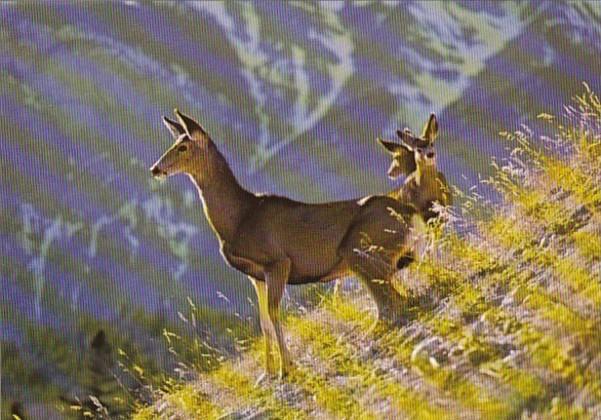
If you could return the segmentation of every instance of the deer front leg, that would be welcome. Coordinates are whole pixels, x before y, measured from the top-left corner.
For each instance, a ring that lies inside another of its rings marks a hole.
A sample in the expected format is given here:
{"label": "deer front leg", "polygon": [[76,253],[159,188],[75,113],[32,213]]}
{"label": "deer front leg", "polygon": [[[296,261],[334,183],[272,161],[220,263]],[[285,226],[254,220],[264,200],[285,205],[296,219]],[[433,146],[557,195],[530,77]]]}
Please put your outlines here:
{"label": "deer front leg", "polygon": [[293,365],[292,359],[286,345],[282,328],[279,320],[280,304],[290,272],[291,266],[291,260],[287,258],[269,266],[265,273],[265,282],[267,287],[268,309],[269,316],[277,342],[280,359],[280,364],[279,371],[280,377],[285,377]]}
{"label": "deer front leg", "polygon": [[273,361],[272,344],[274,335],[271,324],[268,307],[268,295],[266,283],[263,281],[259,281],[249,276],[249,278],[253,284],[257,295],[261,328],[264,340],[265,366],[265,372],[259,376],[256,382],[256,386],[269,376],[275,376],[276,372],[274,360]]}

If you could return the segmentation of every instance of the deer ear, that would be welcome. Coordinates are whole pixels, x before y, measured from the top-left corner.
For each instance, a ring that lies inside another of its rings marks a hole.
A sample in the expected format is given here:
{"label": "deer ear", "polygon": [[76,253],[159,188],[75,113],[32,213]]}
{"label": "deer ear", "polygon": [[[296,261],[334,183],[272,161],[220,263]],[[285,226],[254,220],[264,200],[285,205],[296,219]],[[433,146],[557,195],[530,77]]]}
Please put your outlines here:
{"label": "deer ear", "polygon": [[396,133],[405,148],[411,151],[413,151],[414,147],[416,147],[416,139],[412,132],[407,128],[405,128],[401,131],[402,130],[397,130]]}
{"label": "deer ear", "polygon": [[394,156],[394,160],[393,164],[396,164],[398,171],[397,177],[401,174],[406,176],[410,174],[415,171],[417,167],[415,160],[415,155],[413,151],[402,147]]}
{"label": "deer ear", "polygon": [[403,174],[399,165],[397,161],[393,160],[387,172],[388,177],[391,179],[395,179],[402,175]]}
{"label": "deer ear", "polygon": [[107,344],[106,334],[105,334],[104,330],[100,329],[97,333],[92,340],[90,344],[90,347],[94,349],[99,349],[106,346]]}
{"label": "deer ear", "polygon": [[399,149],[403,149],[402,145],[398,143],[386,140],[380,139],[382,138],[377,138],[378,143],[387,150],[390,154],[394,155]]}
{"label": "deer ear", "polygon": [[424,127],[422,133],[423,138],[429,141],[434,141],[438,134],[438,124],[436,116],[433,112],[430,116],[428,121]]}
{"label": "deer ear", "polygon": [[399,176],[403,175],[407,176],[412,173],[416,170],[416,165],[414,155],[414,153],[408,150],[402,148],[401,151],[395,154],[393,161],[390,166],[388,170],[388,176],[392,179],[398,178]]}
{"label": "deer ear", "polygon": [[199,132],[206,135],[206,131],[204,129],[200,124],[190,117],[182,113],[176,108],[174,111],[179,122],[183,127],[185,131],[188,136],[193,137],[193,133]]}
{"label": "deer ear", "polygon": [[164,116],[163,115],[162,120],[164,124],[168,129],[174,138],[177,138],[186,133],[186,132],[182,126],[177,122],[168,118],[168,117]]}

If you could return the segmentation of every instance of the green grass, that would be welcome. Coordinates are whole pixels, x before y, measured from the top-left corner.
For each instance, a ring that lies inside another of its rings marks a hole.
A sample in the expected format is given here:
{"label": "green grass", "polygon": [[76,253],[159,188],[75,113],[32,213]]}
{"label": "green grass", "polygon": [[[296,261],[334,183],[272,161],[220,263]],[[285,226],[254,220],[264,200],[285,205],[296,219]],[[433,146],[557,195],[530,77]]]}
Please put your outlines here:
{"label": "green grass", "polygon": [[[538,316],[546,318],[562,328],[557,330],[555,336],[559,335],[567,338],[566,332],[579,338],[585,347],[591,351],[598,353],[601,347],[594,341],[600,332],[598,321],[584,318],[567,306],[554,301],[541,287],[526,283],[529,277],[524,271],[518,270],[514,263],[499,270],[499,260],[485,255],[482,251],[472,247],[462,250],[459,243],[455,242],[451,248],[456,256],[461,252],[467,260],[475,256],[472,269],[490,272],[497,269],[496,275],[484,276],[486,282],[494,281],[502,277],[509,283],[509,287],[516,291],[515,296],[517,300]],[[565,351],[566,344],[546,331],[539,330],[524,320],[520,320],[508,314],[500,308],[488,305],[484,301],[484,296],[480,295],[467,284],[462,284],[463,290],[457,294],[460,300],[469,302],[467,297],[472,296],[479,307],[478,313],[485,313],[490,321],[502,326],[514,324],[517,329],[514,334],[517,342],[524,346],[528,346],[529,354],[535,364],[543,368],[547,368],[579,388],[593,384],[594,392],[599,393],[599,385],[594,373],[574,361]],[[484,263],[488,259],[490,266]],[[507,227],[502,231],[509,232]]]}
{"label": "green grass", "polygon": [[590,232],[579,231],[574,233],[570,236],[579,252],[584,258],[592,262],[597,262],[601,260],[601,237],[597,234]]}
{"label": "green grass", "polygon": [[[399,384],[385,381],[373,372],[377,369],[372,364],[360,362],[351,347],[340,342],[339,337],[327,332],[314,320],[298,318],[289,324],[291,332],[310,345],[318,358],[329,363],[333,363],[338,374],[346,377],[359,378],[358,388],[363,390],[370,389],[381,397],[389,398],[392,405],[407,416],[414,418],[435,418],[443,413],[440,408],[432,407],[424,397]],[[326,399],[322,398],[317,402],[327,408],[331,413],[344,418],[356,418],[356,413],[361,413],[361,418],[377,418],[375,414],[369,413],[369,408],[357,406],[357,403],[340,398],[335,389]],[[347,306],[345,310],[347,314],[352,314],[352,308]]]}
{"label": "green grass", "polygon": [[518,221],[509,219],[505,217],[499,217],[488,224],[488,232],[509,252],[519,252],[521,261],[532,264],[536,267],[549,269],[550,273],[569,286],[573,291],[582,295],[597,307],[601,308],[601,284],[596,276],[568,256],[559,255],[555,250],[541,246],[538,242],[533,240],[536,236],[534,232],[530,231]]}
{"label": "green grass", "polygon": [[[394,332],[390,332],[383,339],[380,345],[390,350],[396,359],[402,364],[413,368],[425,378],[426,382],[444,394],[449,394],[451,398],[457,401],[468,411],[474,411],[483,416],[499,416],[508,409],[502,403],[484,389],[459,376],[451,369],[444,367],[433,365],[430,359],[425,360],[413,358],[413,353],[418,343]],[[336,303],[332,309],[333,314],[345,321],[355,323],[365,330],[369,329],[372,321],[366,318],[363,312],[356,309],[354,305],[347,303]]]}
{"label": "green grass", "polygon": [[[300,410],[289,406],[284,402],[277,398],[271,389],[255,386],[254,382],[256,377],[247,375],[249,372],[240,372],[233,366],[226,364],[214,372],[212,378],[217,384],[235,392],[240,399],[248,404],[266,409],[273,418],[290,419],[306,418],[307,416]],[[255,372],[250,372],[252,376]]]}
{"label": "green grass", "polygon": [[218,418],[224,414],[223,409],[208,400],[207,396],[201,393],[191,384],[187,384],[182,386],[177,387],[166,395],[164,401],[169,409],[169,413],[165,413],[157,411],[157,407],[152,406],[140,408],[132,418],[135,420],[149,420],[154,419],[161,415],[180,416],[179,418],[200,418],[209,419]]}

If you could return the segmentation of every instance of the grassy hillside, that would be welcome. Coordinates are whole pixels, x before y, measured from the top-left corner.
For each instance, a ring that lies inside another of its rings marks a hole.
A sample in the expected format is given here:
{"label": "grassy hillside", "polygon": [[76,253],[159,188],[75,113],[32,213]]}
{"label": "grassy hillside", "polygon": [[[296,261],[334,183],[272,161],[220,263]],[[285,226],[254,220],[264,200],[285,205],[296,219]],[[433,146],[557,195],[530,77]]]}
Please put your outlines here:
{"label": "grassy hillside", "polygon": [[135,419],[244,418],[441,418],[450,412],[465,418],[585,418],[601,416],[601,166],[601,102],[587,89],[560,119],[541,113],[540,118],[549,122],[555,135],[534,140],[528,130],[502,134],[516,145],[511,161],[498,166],[498,174],[488,181],[501,193],[503,203],[485,203],[478,195],[463,196],[462,205],[444,215],[445,224],[431,225],[428,232],[429,246],[421,259],[396,277],[399,289],[406,296],[409,321],[404,327],[376,335],[367,333],[374,319],[372,302],[360,288],[325,297],[313,310],[289,312],[285,322],[297,369],[288,379],[253,386],[263,364],[258,341],[237,357],[222,362],[208,373],[195,373],[192,381],[173,383],[155,392],[155,404],[138,409]]}

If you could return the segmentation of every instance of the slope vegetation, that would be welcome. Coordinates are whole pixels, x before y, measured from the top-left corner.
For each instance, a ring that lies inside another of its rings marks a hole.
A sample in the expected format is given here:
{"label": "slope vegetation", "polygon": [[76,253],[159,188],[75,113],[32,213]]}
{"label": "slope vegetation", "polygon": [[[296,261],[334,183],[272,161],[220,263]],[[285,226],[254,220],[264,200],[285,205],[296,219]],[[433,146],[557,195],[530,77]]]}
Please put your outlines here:
{"label": "slope vegetation", "polygon": [[539,117],[553,126],[554,138],[544,137],[535,142],[527,129],[503,134],[516,148],[510,159],[489,182],[503,198],[490,204],[477,195],[464,195],[461,207],[444,211],[440,221],[430,226],[426,234],[428,246],[421,259],[397,276],[398,288],[407,300],[407,324],[400,328],[375,334],[368,332],[374,320],[372,303],[359,288],[325,296],[315,309],[288,314],[285,323],[297,367],[290,377],[254,385],[263,365],[259,342],[249,344],[247,351],[224,361],[208,372],[194,373],[194,379],[156,390],[154,404],[138,408],[135,419],[257,418],[443,418],[451,413],[460,418],[586,418],[601,417],[601,173],[601,102],[587,87],[561,119],[543,113]]}

